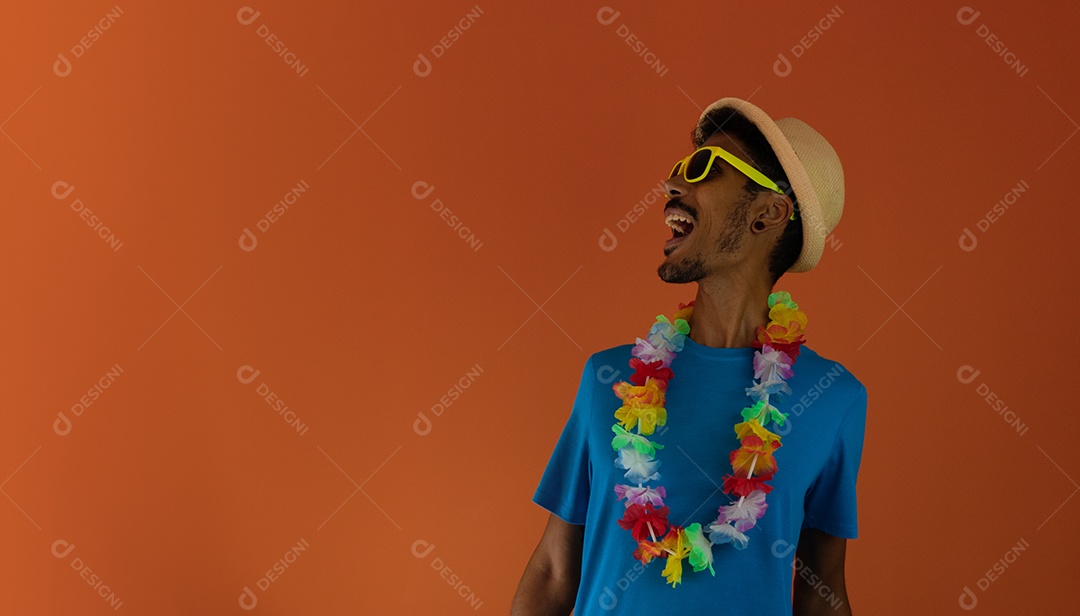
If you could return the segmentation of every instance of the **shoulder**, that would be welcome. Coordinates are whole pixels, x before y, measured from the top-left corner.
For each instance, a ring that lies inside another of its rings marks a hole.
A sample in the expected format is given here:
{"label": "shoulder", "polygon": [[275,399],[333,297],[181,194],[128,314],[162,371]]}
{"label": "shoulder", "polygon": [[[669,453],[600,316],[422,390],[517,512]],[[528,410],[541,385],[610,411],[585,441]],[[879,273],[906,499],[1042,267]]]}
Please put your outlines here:
{"label": "shoulder", "polygon": [[800,379],[799,384],[800,388],[813,398],[826,397],[830,399],[834,406],[842,410],[861,408],[861,412],[865,413],[867,397],[867,389],[862,381],[845,365],[839,361],[826,357],[804,344],[794,365],[795,377]]}
{"label": "shoulder", "polygon": [[604,385],[609,385],[619,380],[628,380],[633,371],[628,363],[632,356],[631,352],[635,345],[630,343],[605,348],[592,353],[586,361],[585,368],[590,374],[585,376],[593,376],[598,383]]}

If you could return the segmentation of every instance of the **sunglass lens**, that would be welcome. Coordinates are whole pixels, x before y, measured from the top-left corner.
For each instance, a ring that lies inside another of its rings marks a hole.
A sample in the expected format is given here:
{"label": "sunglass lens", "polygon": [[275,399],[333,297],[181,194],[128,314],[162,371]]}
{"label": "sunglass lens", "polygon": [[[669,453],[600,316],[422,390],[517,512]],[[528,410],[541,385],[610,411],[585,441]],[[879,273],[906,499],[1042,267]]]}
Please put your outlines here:
{"label": "sunglass lens", "polygon": [[669,179],[676,176],[680,172],[682,165],[681,161],[675,164],[670,172],[668,177]]}
{"label": "sunglass lens", "polygon": [[692,155],[687,165],[686,176],[688,182],[695,182],[703,178],[708,170],[708,166],[711,156],[711,152],[707,150],[699,150]]}

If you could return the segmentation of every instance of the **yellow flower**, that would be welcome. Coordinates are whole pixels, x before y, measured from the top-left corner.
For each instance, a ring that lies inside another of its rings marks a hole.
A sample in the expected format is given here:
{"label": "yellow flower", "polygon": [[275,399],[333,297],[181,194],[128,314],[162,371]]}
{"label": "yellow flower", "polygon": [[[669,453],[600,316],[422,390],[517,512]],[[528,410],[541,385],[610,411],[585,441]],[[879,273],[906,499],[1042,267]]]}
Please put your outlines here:
{"label": "yellow flower", "polygon": [[663,426],[666,422],[666,408],[658,406],[635,407],[631,406],[622,406],[615,412],[615,416],[620,422],[623,428],[629,431],[640,423],[640,434],[649,435],[654,433],[656,426]]}
{"label": "yellow flower", "polygon": [[775,321],[776,325],[770,324],[768,330],[770,338],[778,342],[794,342],[804,333],[807,323],[806,314],[800,310],[790,308],[785,304],[777,303],[770,310],[769,315],[770,321]]}
{"label": "yellow flower", "polygon": [[668,551],[667,562],[662,574],[673,587],[681,583],[682,571],[682,560],[692,551],[684,529],[672,528],[659,544],[661,548]]}
{"label": "yellow flower", "polygon": [[736,424],[734,428],[739,439],[743,439],[749,434],[753,434],[761,438],[765,445],[770,445],[774,442],[779,442],[782,437],[768,430],[761,425],[757,419],[752,420]]}

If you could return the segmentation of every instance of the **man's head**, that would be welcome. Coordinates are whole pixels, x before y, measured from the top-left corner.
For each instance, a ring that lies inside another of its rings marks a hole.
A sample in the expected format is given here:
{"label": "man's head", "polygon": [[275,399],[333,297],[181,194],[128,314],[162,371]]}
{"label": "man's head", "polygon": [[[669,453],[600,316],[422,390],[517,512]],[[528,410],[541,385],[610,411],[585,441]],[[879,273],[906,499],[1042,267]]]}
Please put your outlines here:
{"label": "man's head", "polygon": [[[693,227],[688,236],[664,250],[666,259],[657,270],[665,282],[680,283],[700,281],[717,272],[734,269],[740,270],[743,276],[767,276],[770,288],[797,260],[802,249],[803,228],[794,193],[781,194],[753,180],[726,160],[716,158],[706,178],[690,183],[683,174],[677,174],[665,181],[665,188],[672,197],[665,212],[666,217],[676,207],[690,216]],[[788,177],[768,141],[756,125],[732,107],[719,107],[703,115],[691,136],[695,147],[718,146],[745,162],[784,189],[789,186]]]}

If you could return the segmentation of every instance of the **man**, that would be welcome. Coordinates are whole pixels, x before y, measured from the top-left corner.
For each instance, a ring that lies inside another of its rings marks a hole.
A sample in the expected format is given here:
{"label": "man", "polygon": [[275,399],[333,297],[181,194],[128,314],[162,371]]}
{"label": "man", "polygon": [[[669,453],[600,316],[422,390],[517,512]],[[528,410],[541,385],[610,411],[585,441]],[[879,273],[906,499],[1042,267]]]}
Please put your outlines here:
{"label": "man", "polygon": [[[856,480],[861,459],[867,402],[866,387],[840,363],[825,358],[803,344],[787,383],[791,391],[770,401],[789,417],[782,425],[769,427],[783,437],[763,514],[740,541],[712,538],[710,571],[693,569],[671,585],[666,564],[674,550],[651,559],[641,551],[661,545],[652,528],[635,538],[619,522],[630,510],[623,464],[613,463],[612,414],[622,403],[612,386],[630,379],[632,343],[594,353],[585,364],[573,408],[533,498],[552,515],[523,574],[511,610],[515,616],[542,614],[599,614],[852,615],[844,578],[846,539],[857,537]],[[674,374],[666,388],[667,423],[649,438],[661,446],[663,501],[672,530],[699,522],[703,528],[724,508],[742,507],[745,499],[729,493],[723,475],[734,467],[729,453],[740,444],[731,427],[741,421],[740,410],[749,405],[747,386],[754,383],[757,329],[770,323],[769,295],[784,272],[808,272],[818,263],[827,237],[843,213],[843,172],[837,154],[821,135],[794,117],[775,121],[753,104],[734,98],[721,98],[703,111],[692,137],[698,150],[675,166],[665,184],[670,200],[663,214],[674,235],[665,244],[658,274],[666,283],[698,283],[687,337],[670,366]],[[797,306],[811,315],[827,306]],[[619,297],[619,310],[635,305]]]}

